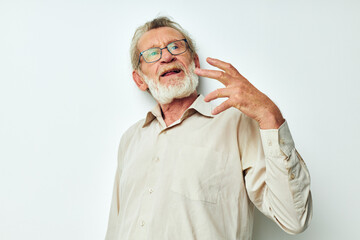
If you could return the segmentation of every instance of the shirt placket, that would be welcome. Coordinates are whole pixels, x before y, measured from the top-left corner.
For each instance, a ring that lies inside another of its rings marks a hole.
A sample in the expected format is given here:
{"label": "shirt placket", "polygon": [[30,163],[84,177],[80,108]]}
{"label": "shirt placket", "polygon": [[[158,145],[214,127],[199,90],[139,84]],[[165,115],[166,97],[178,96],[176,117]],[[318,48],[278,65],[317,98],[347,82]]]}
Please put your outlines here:
{"label": "shirt placket", "polygon": [[162,173],[161,167],[164,160],[161,154],[163,150],[162,147],[165,143],[169,128],[163,128],[159,122],[158,133],[155,139],[153,147],[154,151],[152,156],[148,156],[152,158],[151,159],[147,172],[146,180],[145,180],[141,202],[139,213],[137,221],[137,229],[138,229],[135,239],[148,239],[151,224],[151,220],[157,210],[154,208],[155,202],[160,193],[159,186],[156,184],[157,180]]}

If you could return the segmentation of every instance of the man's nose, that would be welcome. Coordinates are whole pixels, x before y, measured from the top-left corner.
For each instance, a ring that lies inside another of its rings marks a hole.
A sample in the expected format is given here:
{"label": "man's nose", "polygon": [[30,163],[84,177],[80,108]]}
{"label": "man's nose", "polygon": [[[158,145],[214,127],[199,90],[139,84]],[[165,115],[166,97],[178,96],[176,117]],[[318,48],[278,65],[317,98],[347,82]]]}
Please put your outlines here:
{"label": "man's nose", "polygon": [[162,55],[161,62],[166,63],[168,63],[173,61],[177,58],[169,52],[167,48],[166,48],[162,50]]}

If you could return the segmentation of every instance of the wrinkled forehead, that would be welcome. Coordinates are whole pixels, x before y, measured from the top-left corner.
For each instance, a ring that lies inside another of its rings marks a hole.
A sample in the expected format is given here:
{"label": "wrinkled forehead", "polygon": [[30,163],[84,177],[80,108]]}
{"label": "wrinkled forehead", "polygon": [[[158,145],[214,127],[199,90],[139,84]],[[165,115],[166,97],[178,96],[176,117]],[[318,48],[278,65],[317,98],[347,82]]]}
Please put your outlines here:
{"label": "wrinkled forehead", "polygon": [[183,39],[184,37],[180,32],[175,29],[168,27],[160,27],[162,28],[153,29],[143,34],[143,35],[139,40],[137,46],[140,52],[147,49],[154,47],[164,47],[169,43],[176,40]]}

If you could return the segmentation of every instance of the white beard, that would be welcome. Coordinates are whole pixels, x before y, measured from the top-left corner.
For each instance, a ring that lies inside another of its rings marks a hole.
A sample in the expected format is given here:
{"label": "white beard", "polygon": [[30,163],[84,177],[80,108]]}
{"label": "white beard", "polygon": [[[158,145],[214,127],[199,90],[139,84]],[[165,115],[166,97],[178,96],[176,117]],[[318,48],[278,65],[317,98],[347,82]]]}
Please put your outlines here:
{"label": "white beard", "polygon": [[147,84],[152,95],[158,103],[163,104],[167,104],[171,103],[175,99],[179,99],[184,98],[189,96],[196,90],[198,83],[199,77],[194,72],[195,68],[195,64],[193,60],[189,67],[189,72],[185,72],[185,78],[181,80],[180,79],[179,84],[166,86],[161,84],[159,81],[149,78],[140,72],[140,74],[144,80]]}

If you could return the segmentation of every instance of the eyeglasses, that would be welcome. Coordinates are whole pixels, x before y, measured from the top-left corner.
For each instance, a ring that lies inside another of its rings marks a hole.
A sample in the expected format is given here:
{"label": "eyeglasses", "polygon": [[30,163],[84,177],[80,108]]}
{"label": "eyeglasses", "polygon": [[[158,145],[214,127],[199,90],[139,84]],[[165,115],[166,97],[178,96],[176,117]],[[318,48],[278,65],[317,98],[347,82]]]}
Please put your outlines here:
{"label": "eyeglasses", "polygon": [[152,63],[157,61],[161,59],[162,55],[162,50],[166,48],[172,55],[179,55],[187,51],[188,47],[189,49],[188,43],[186,39],[180,39],[182,40],[177,40],[170,43],[167,46],[163,48],[156,47],[145,50],[140,53],[139,58],[138,66],[139,66],[141,57],[142,56],[146,63]]}

